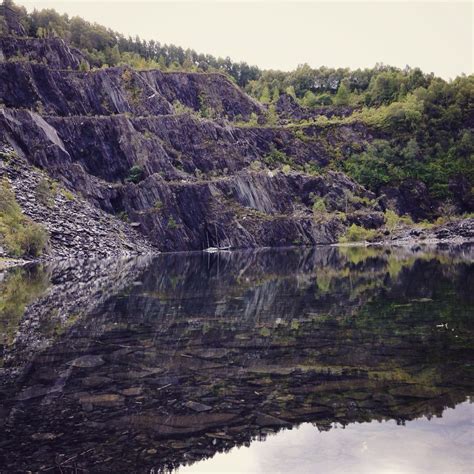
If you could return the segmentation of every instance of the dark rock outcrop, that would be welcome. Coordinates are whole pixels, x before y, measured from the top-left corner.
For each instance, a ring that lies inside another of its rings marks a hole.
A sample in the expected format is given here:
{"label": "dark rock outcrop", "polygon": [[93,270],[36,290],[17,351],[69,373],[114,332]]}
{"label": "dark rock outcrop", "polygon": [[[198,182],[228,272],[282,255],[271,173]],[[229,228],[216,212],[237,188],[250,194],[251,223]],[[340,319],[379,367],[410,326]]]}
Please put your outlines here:
{"label": "dark rock outcrop", "polygon": [[0,180],[7,178],[24,213],[35,221],[41,223],[50,234],[50,243],[48,255],[55,258],[66,258],[73,255],[79,258],[93,254],[98,257],[102,257],[157,252],[156,248],[148,242],[144,236],[128,224],[114,217],[89,203],[80,196],[60,187],[51,192],[47,199],[41,199],[37,191],[39,183],[47,179],[44,173],[33,167],[25,160],[16,155],[10,163],[5,160],[5,155],[0,154]]}
{"label": "dark rock outcrop", "polygon": [[418,220],[430,218],[434,216],[436,209],[436,202],[430,197],[425,184],[421,181],[414,179],[407,179],[401,183],[399,187],[385,187],[381,189],[382,199],[382,204],[387,208],[394,209],[400,215],[409,215]]}
{"label": "dark rock outcrop", "polygon": [[6,33],[8,33],[17,36],[26,36],[26,30],[21,22],[21,18],[17,10],[4,2],[0,6],[0,17],[4,22],[4,26],[6,29]]}
{"label": "dark rock outcrop", "polygon": [[0,60],[11,62],[26,62],[43,64],[55,69],[69,69],[78,70],[81,64],[88,64],[86,59],[80,51],[70,46],[61,38],[51,38],[44,40],[34,38],[10,36],[0,36]]}
{"label": "dark rock outcrop", "polygon": [[[21,159],[43,170],[52,178],[100,210],[129,221],[144,236],[161,250],[199,249],[222,242],[237,247],[326,244],[336,241],[346,225],[355,222],[368,222],[371,228],[381,224],[379,205],[370,201],[374,196],[340,173],[329,172],[314,177],[314,170],[322,169],[342,153],[350,153],[354,147],[361,148],[370,136],[362,125],[320,128],[310,127],[300,134],[283,126],[249,126],[241,123],[256,117],[262,122],[266,113],[264,107],[248,96],[221,74],[165,73],[158,71],[137,71],[124,67],[84,72],[77,70],[83,59],[80,53],[59,40],[19,39],[3,38],[6,60],[0,63],[0,99],[4,105],[0,110],[0,143],[13,148]],[[312,208],[314,198],[323,198],[329,213],[322,219],[314,219]],[[11,60],[16,50],[25,55],[29,61]],[[349,221],[340,215],[354,212],[358,214]],[[130,172],[138,169],[138,177],[132,178]],[[31,205],[25,212],[33,216]],[[121,223],[111,226],[116,229],[126,224]],[[8,174],[13,173],[10,162]]]}
{"label": "dark rock outcrop", "polygon": [[[189,73],[165,73],[158,70],[136,71],[126,67],[120,67],[83,72],[58,69],[54,67],[60,60],[53,57],[52,65],[26,61],[9,61],[0,63],[0,99],[7,107],[32,109],[42,114],[65,116],[78,115],[82,116],[119,114],[126,113],[138,116],[153,116],[174,113],[173,103],[179,102],[183,106],[197,112],[209,110],[217,117],[248,119],[252,113],[263,114],[263,107],[246,95],[221,74]],[[48,61],[42,49],[52,49],[59,55],[61,51],[56,42],[36,40],[30,46],[47,45],[36,49],[37,55]],[[63,58],[63,64],[75,68],[75,64],[80,61],[80,56],[76,56],[68,49],[67,60]],[[12,48],[18,47],[16,39],[12,38]]]}

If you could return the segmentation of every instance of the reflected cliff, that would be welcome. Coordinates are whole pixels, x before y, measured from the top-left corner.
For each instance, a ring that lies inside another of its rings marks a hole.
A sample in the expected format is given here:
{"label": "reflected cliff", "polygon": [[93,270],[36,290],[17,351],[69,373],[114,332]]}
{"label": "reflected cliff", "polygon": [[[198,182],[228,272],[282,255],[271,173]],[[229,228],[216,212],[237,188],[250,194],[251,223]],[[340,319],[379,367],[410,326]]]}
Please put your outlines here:
{"label": "reflected cliff", "polygon": [[472,356],[474,266],[472,246],[454,248],[422,249],[333,248],[268,250],[208,255],[199,253],[162,255],[156,258],[95,262],[70,262],[55,266],[29,267],[4,273],[0,281],[0,317],[3,345],[0,462],[10,472],[29,470],[109,472],[156,472],[196,461],[306,421],[325,431],[334,426],[374,420],[394,420],[401,425],[420,416],[437,416],[467,399],[473,393]]}

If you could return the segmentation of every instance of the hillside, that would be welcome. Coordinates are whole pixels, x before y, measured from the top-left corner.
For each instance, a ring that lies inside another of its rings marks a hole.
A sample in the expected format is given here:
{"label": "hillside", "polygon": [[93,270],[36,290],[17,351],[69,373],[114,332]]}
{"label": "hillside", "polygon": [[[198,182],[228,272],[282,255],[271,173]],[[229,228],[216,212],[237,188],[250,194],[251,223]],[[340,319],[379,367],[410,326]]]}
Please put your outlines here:
{"label": "hillside", "polygon": [[[132,252],[195,250],[220,243],[243,247],[328,244],[335,242],[356,226],[374,238],[375,230],[386,231],[387,209],[415,220],[433,219],[445,214],[473,212],[472,181],[472,92],[460,116],[454,118],[462,123],[464,157],[451,159],[457,168],[446,177],[451,209],[446,209],[446,193],[432,193],[431,184],[408,173],[371,185],[373,155],[383,156],[396,149],[393,140],[406,152],[413,111],[409,101],[398,111],[391,104],[375,109],[387,121],[380,127],[377,116],[349,103],[322,107],[308,107],[290,93],[281,93],[272,105],[259,102],[221,73],[141,70],[125,66],[91,68],[87,55],[58,37],[28,37],[17,11],[3,8],[3,32],[0,41],[0,176],[7,177],[24,214],[45,226],[50,236],[49,255],[99,253],[103,255]],[[4,243],[3,254],[12,253]]]}

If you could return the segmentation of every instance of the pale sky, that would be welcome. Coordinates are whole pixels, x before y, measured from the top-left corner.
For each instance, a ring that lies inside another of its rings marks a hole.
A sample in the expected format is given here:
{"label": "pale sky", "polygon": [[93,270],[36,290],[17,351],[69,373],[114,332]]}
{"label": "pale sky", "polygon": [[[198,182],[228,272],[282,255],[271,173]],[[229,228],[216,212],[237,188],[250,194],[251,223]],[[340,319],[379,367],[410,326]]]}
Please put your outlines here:
{"label": "pale sky", "polygon": [[191,48],[197,51],[257,65],[264,69],[293,70],[298,64],[307,63],[314,67],[373,67],[377,61],[403,68],[407,64],[449,79],[462,73],[473,74],[473,31],[474,15],[472,2],[408,1],[338,1],[324,2],[315,0],[297,1],[282,1],[266,0],[254,1],[202,0],[174,1],[152,0],[144,1],[118,0],[58,0],[54,1],[32,0],[16,0],[29,9],[53,8],[62,13],[80,16],[90,21],[97,22],[125,34]]}

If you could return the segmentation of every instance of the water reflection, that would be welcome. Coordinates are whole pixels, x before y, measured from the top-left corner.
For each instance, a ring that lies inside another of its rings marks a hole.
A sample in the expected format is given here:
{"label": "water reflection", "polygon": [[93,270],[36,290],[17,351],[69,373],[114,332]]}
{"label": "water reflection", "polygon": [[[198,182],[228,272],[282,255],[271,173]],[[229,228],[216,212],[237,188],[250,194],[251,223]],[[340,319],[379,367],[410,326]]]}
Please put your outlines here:
{"label": "water reflection", "polygon": [[454,407],[472,394],[472,322],[474,266],[472,246],[454,249],[422,250],[360,248],[242,252],[219,255],[188,254],[105,262],[64,262],[59,266],[28,268],[4,274],[0,284],[3,348],[0,462],[8,471],[27,470],[146,472],[164,470],[207,457],[302,422],[310,422],[321,431],[331,430],[335,422],[341,426],[376,420],[392,420],[400,425],[422,416],[441,415],[447,407]]}

